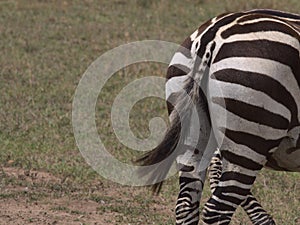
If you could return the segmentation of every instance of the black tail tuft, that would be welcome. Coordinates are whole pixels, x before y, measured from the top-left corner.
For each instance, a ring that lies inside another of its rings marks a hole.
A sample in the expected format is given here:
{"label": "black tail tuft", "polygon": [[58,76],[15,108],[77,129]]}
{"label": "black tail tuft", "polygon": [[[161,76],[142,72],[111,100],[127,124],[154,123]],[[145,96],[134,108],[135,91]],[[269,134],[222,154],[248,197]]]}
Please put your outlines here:
{"label": "black tail tuft", "polygon": [[[191,115],[193,110],[197,110],[199,120],[201,115],[209,119],[208,106],[205,96],[198,83],[194,82],[194,80],[191,76],[186,82],[183,92],[177,98],[170,116],[170,125],[162,141],[158,146],[135,161],[137,163],[142,166],[147,166],[157,164],[157,167],[153,170],[149,171],[141,167],[140,172],[140,178],[150,174],[149,183],[153,184],[152,189],[153,193],[157,194],[160,192],[164,178],[166,178],[171,167],[177,156],[183,153],[184,149],[184,141],[189,134],[190,124],[194,122],[191,120]],[[159,163],[163,160],[167,161],[163,163]],[[205,116],[202,112],[207,113]]]}
{"label": "black tail tuft", "polygon": [[[135,161],[137,163],[142,166],[147,166],[157,164],[157,167],[153,170],[149,171],[142,168],[140,170],[140,177],[150,174],[149,183],[155,183],[152,187],[153,193],[158,194],[161,188],[164,179],[167,175],[171,167],[177,156],[183,153],[184,149],[184,141],[188,133],[189,128],[190,124],[190,118],[192,111],[194,105],[202,106],[198,103],[199,98],[198,94],[195,98],[190,97],[190,93],[193,86],[191,85],[192,81],[188,80],[191,82],[188,82],[185,89],[187,92],[182,93],[178,98],[174,106],[174,110],[171,112],[170,119],[170,126],[166,132],[164,137],[160,144],[154,149],[150,151]],[[159,163],[163,160],[167,160],[163,163]]]}
{"label": "black tail tuft", "polygon": [[[178,146],[179,140],[180,140],[181,124],[179,117],[175,115],[175,119],[171,123],[163,139],[157,147],[150,151],[145,154],[134,162],[142,166],[147,166],[159,163],[163,160],[168,159],[167,163],[160,164],[156,167],[154,171],[150,171],[152,174],[150,180],[154,181],[158,180],[158,182],[152,186],[152,192],[155,194],[159,194],[163,183],[162,181],[167,175],[171,167],[173,162],[175,161],[176,157],[180,151],[176,151],[176,154],[172,154]],[[144,176],[149,171],[145,171],[142,167],[140,171],[140,176]],[[155,182],[150,182],[153,183]]]}

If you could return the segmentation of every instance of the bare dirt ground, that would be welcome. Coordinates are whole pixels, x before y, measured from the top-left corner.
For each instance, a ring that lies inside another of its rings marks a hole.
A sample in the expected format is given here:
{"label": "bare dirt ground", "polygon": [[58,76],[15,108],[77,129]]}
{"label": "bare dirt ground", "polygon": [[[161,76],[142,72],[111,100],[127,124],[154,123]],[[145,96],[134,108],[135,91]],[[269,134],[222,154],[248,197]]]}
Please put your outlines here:
{"label": "bare dirt ground", "polygon": [[[164,193],[158,196],[152,196],[150,192],[140,188],[119,186],[115,184],[109,184],[98,181],[89,185],[82,185],[71,183],[66,179],[57,177],[47,172],[41,171],[18,169],[14,167],[0,167],[0,225],[108,225],[112,224],[125,225],[137,225],[154,224],[161,225],[174,224],[174,204],[176,201],[176,195],[172,191],[168,194]],[[251,223],[244,212],[240,208],[232,221],[232,225],[250,225]],[[300,217],[296,217],[291,222],[277,223],[280,224],[287,224],[300,225]],[[204,202],[208,199],[203,198]]]}
{"label": "bare dirt ground", "polygon": [[[140,208],[146,205],[137,205],[135,201],[130,200],[137,198],[142,194],[140,190],[133,190],[129,187],[119,187],[107,188],[101,187],[101,184],[96,184],[87,191],[78,189],[76,190],[60,190],[59,187],[61,180],[48,173],[39,171],[26,171],[21,169],[11,168],[2,168],[0,179],[15,180],[6,185],[0,187],[0,225],[7,225],[41,224],[54,225],[58,224],[67,225],[79,225],[88,224],[92,225],[113,224],[130,224],[126,218],[126,212],[124,215],[124,207],[128,206],[131,210],[128,215],[133,213],[140,214]],[[155,211],[171,213],[161,205],[157,204],[152,209]],[[140,216],[140,222],[136,221],[132,224],[142,224],[146,216],[141,214]]]}
{"label": "bare dirt ground", "polygon": [[[55,199],[52,201],[48,201],[29,203],[26,199],[23,198],[19,199],[11,199],[5,200],[0,204],[1,210],[1,224],[16,224],[20,225],[27,224],[79,224],[87,223],[90,224],[106,224],[104,216],[97,213],[97,203],[90,201],[86,201],[82,202],[65,198]],[[58,207],[61,205],[68,205],[68,208],[72,210],[71,212],[59,211],[53,210],[54,207]],[[72,213],[74,209],[75,213],[80,207],[80,214]]]}
{"label": "bare dirt ground", "polygon": [[[97,210],[99,203],[89,200],[80,201],[68,196],[50,197],[46,195],[51,195],[46,187],[41,190],[36,189],[32,190],[28,186],[14,185],[10,185],[5,187],[1,191],[2,195],[6,195],[0,202],[0,225],[11,224],[19,225],[28,224],[71,224],[105,224],[105,217],[111,217],[114,215],[101,215]],[[44,172],[30,171],[31,172],[13,168],[2,168],[7,177],[14,178],[21,180],[25,180],[34,184],[43,184],[60,182],[60,180],[48,173]],[[36,199],[32,199],[33,192],[45,195]]]}

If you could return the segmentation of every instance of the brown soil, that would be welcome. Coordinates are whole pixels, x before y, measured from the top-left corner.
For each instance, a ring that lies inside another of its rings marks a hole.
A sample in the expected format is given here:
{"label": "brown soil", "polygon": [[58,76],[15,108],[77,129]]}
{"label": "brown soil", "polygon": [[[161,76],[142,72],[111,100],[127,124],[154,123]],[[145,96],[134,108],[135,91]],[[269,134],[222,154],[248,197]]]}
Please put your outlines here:
{"label": "brown soil", "polygon": [[[31,184],[29,187],[17,184],[4,186],[0,190],[0,211],[0,224],[3,225],[11,224],[15,225],[34,224],[47,224],[51,225],[58,224],[79,224],[106,224],[105,219],[114,215],[101,215],[97,210],[99,203],[89,200],[84,200],[82,201],[72,197],[62,195],[54,198],[50,189],[46,188],[48,184],[53,183],[51,184],[59,183],[61,180],[50,174],[45,172],[29,171],[13,168],[3,168],[2,173],[5,173],[6,178],[17,178],[17,180]],[[37,196],[38,200],[31,196],[36,193],[45,195],[41,197]],[[30,186],[35,186],[31,190]],[[76,192],[72,194],[76,197]]]}
{"label": "brown soil", "polygon": [[[80,225],[87,224],[91,225],[118,224],[125,224],[115,219],[123,215],[120,213],[104,209],[116,203],[116,199],[122,199],[121,207],[128,200],[137,195],[141,195],[141,190],[136,190],[132,191],[130,187],[115,187],[111,188],[97,187],[91,188],[92,191],[82,190],[73,190],[68,192],[53,190],[53,186],[61,184],[62,180],[46,172],[36,171],[25,171],[21,169],[11,168],[0,168],[0,179],[14,179],[16,182],[8,182],[2,186],[0,181],[0,225],[17,225],[32,224],[41,225],[45,224],[50,225]],[[102,199],[95,200],[91,199],[90,195],[99,196],[103,196],[104,191],[106,198]],[[153,210],[168,211],[161,206],[156,205]]]}

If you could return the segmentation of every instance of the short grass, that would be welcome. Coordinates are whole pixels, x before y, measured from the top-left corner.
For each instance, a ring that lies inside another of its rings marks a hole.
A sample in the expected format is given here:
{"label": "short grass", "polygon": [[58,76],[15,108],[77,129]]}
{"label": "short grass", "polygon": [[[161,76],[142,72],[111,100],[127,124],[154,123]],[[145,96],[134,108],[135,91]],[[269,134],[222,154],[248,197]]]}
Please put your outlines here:
{"label": "short grass", "polygon": [[[86,69],[96,58],[110,49],[129,42],[148,39],[156,39],[179,43],[202,23],[209,18],[225,11],[232,11],[256,8],[274,8],[299,13],[300,9],[300,2],[296,0],[282,1],[278,0],[220,1],[212,0],[185,1],[109,0],[94,1],[92,0],[76,1],[40,0],[7,1],[1,0],[0,5],[0,117],[0,165],[4,167],[17,167],[28,169],[45,170],[59,177],[64,181],[67,180],[70,187],[79,185],[88,186],[96,180],[100,180],[114,187],[114,185],[98,176],[85,162],[76,146],[73,134],[71,120],[73,95],[82,75]],[[271,212],[278,223],[290,225],[300,224],[300,199],[299,174],[281,173],[264,170],[260,175],[253,191],[267,209]],[[121,160],[128,162],[134,157],[135,153],[124,147],[115,136],[110,121],[110,111],[114,98],[123,87],[134,80],[149,75],[164,77],[166,66],[153,63],[131,66],[115,74],[106,85],[97,103],[97,125],[100,136],[111,153]],[[130,117],[132,130],[137,136],[145,137],[149,136],[148,123],[153,116],[161,116],[166,120],[167,116],[164,102],[155,98],[149,98],[133,107]],[[148,210],[143,210],[137,206],[148,204],[146,209],[151,208],[151,203],[145,203],[150,196],[144,195],[148,197],[136,199],[136,204],[132,209],[126,209],[126,200],[119,202],[107,209],[99,206],[103,212],[116,211],[125,217],[117,218],[118,224],[143,224],[140,220],[141,213],[147,215]],[[149,214],[148,221],[154,224],[173,224],[172,212],[177,194],[177,181],[173,177],[164,187],[162,196],[169,200],[164,202],[170,210],[169,218],[159,212]],[[242,211],[238,211],[231,224],[250,224]],[[17,180],[1,179],[2,187]],[[0,193],[0,199],[14,197]],[[203,198],[207,199],[209,194],[207,187]],[[69,210],[65,208],[55,210]]]}

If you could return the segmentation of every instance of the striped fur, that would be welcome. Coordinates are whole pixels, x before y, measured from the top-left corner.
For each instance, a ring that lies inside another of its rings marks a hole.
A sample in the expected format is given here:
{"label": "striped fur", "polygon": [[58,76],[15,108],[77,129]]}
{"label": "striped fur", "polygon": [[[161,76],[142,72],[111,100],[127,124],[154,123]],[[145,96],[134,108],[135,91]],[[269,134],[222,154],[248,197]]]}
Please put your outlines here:
{"label": "striped fur", "polygon": [[[272,224],[275,225],[275,223],[271,216],[265,211],[261,205],[253,195],[250,191],[245,200],[240,204],[241,206],[245,211],[254,225]],[[211,191],[213,193],[218,185],[222,172],[222,158],[221,154],[219,150],[217,150],[214,155],[211,161],[210,166],[208,171],[208,175]]]}
{"label": "striped fur", "polygon": [[[276,170],[295,171],[300,171],[300,61],[299,56],[300,46],[299,42],[300,16],[295,14],[271,10],[251,10],[253,11],[223,14],[205,23],[183,42],[182,46],[175,54],[167,71],[166,95],[168,102],[168,108],[171,126],[161,144],[155,149],[146,154],[140,161],[145,165],[160,161],[172,154],[180,166],[180,189],[176,209],[176,224],[198,224],[199,218],[199,203],[206,172],[201,166],[213,153],[216,148],[204,147],[211,140],[209,135],[212,130],[218,147],[222,155],[222,172],[216,185],[212,196],[205,205],[203,212],[203,224],[229,224],[236,207],[242,204],[247,212],[249,206],[254,206],[257,202],[250,191],[258,172],[265,166]],[[193,104],[197,106],[197,111],[198,116],[192,113]],[[261,224],[275,224],[271,219]],[[199,135],[193,135],[197,130],[201,130]],[[153,176],[161,176],[161,173],[153,173]],[[177,128],[174,134],[173,126]]]}

